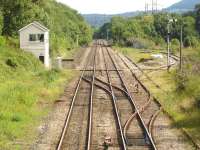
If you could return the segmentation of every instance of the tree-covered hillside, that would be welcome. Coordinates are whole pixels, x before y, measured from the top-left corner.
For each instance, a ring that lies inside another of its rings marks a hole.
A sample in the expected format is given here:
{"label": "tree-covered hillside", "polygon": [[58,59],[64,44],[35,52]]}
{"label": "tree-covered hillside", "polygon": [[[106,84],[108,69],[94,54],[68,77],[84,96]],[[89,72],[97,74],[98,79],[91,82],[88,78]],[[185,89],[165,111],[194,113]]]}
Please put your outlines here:
{"label": "tree-covered hillside", "polygon": [[4,36],[8,36],[17,37],[18,33],[18,30],[33,21],[38,21],[46,26],[50,29],[51,41],[51,49],[52,55],[59,55],[64,54],[67,49],[70,49],[76,46],[77,34],[79,37],[79,42],[81,45],[86,44],[91,41],[92,34],[90,28],[84,20],[81,15],[80,15],[74,10],[63,4],[59,3],[54,0],[0,0],[0,31]]}
{"label": "tree-covered hillside", "polygon": [[132,12],[128,12],[119,14],[109,14],[111,15],[103,14],[84,14],[82,15],[89,24],[93,27],[98,28],[102,26],[106,23],[110,22],[112,18],[113,17],[120,16],[126,18],[133,17],[139,15],[143,13],[142,11],[136,11]]}
{"label": "tree-covered hillside", "polygon": [[174,11],[173,10],[175,11],[176,10],[179,11],[177,10],[182,11],[180,10],[184,11],[193,10],[194,9],[196,4],[200,3],[200,1],[198,0],[181,0],[180,2],[176,3],[166,9],[170,11],[170,10]]}
{"label": "tree-covered hillside", "polygon": [[173,18],[177,20],[177,22],[170,23],[170,37],[175,45],[179,45],[180,33],[181,26],[183,26],[183,40],[184,46],[189,47],[195,47],[199,46],[199,39],[200,35],[199,33],[200,29],[199,28],[200,16],[199,14],[200,8],[198,4],[195,11],[193,12],[182,14],[174,14],[160,13],[153,15],[146,15],[129,18],[128,19],[120,17],[116,17],[112,18],[111,22],[106,24],[102,27],[100,29],[96,34],[98,38],[106,38],[108,31],[109,37],[113,39],[114,43],[122,45],[130,46],[134,46],[138,48],[148,48],[158,46],[165,46],[166,44],[168,18]]}

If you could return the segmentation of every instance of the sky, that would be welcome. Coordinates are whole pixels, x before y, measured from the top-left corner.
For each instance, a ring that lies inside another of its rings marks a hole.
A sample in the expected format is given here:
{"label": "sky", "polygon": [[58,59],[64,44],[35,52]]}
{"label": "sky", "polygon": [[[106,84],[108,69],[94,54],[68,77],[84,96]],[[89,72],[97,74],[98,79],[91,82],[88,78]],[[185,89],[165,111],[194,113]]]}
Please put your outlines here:
{"label": "sky", "polygon": [[[96,13],[99,14],[116,14],[121,13],[134,11],[139,10],[144,10],[145,8],[145,3],[149,3],[147,4],[151,5],[152,0],[56,0],[65,4],[66,4],[72,8],[76,9],[79,13],[86,14]],[[161,9],[161,8],[165,8],[181,0],[156,0],[158,1],[158,8]],[[151,6],[148,7],[150,8]]]}

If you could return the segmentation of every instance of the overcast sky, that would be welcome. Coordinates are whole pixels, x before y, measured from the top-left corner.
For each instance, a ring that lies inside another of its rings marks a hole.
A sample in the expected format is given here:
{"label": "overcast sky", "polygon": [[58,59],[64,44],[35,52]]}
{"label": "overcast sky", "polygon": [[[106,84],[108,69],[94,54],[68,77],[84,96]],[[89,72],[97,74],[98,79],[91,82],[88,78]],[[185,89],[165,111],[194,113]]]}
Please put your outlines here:
{"label": "overcast sky", "polygon": [[[80,13],[85,14],[95,13],[106,14],[113,14],[127,12],[139,10],[144,10],[145,8],[145,3],[149,3],[150,6],[152,0],[56,0],[58,1],[66,4],[71,7],[75,9]],[[179,1],[181,0],[156,0],[158,1],[158,6],[160,9],[163,8],[170,6],[170,5]]]}

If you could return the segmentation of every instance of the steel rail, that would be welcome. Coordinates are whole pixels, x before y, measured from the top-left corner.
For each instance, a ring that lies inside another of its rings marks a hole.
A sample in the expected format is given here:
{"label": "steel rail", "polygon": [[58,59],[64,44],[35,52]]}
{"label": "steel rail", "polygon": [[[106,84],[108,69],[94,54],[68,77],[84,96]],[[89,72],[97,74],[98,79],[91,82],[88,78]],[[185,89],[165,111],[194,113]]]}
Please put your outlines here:
{"label": "steel rail", "polygon": [[[136,112],[140,122],[142,126],[145,131],[145,133],[146,133],[151,144],[153,149],[156,150],[157,150],[156,146],[148,130],[148,129],[145,124],[144,120],[143,120],[141,115],[137,107],[137,106],[132,97],[123,79],[120,72],[118,71],[117,71],[123,86],[124,87],[126,92],[128,93],[129,97],[129,99],[135,109],[135,113]],[[116,70],[118,70],[118,68],[108,49],[106,46],[106,48],[107,52]]]}
{"label": "steel rail", "polygon": [[112,100],[114,107],[116,117],[117,121],[117,124],[119,129],[122,145],[122,147],[120,147],[124,150],[127,150],[127,148],[125,140],[123,133],[122,126],[119,115],[119,111],[117,107],[115,94],[114,93],[111,81],[110,80],[110,76],[108,71],[108,67],[106,61],[105,54],[103,50],[103,47],[101,48],[103,53],[104,64],[106,69],[106,73],[109,84],[109,86],[112,96]]}
{"label": "steel rail", "polygon": [[127,68],[128,68],[132,75],[137,81],[140,85],[141,87],[142,85],[142,87],[148,95],[148,96],[150,99],[151,95],[149,91],[142,83],[136,76],[132,69],[128,66],[127,62],[125,62],[125,61],[119,54],[118,56]]}
{"label": "steel rail", "polygon": [[[150,105],[151,101],[151,95],[150,93],[146,88],[136,76],[132,70],[125,61],[126,60],[122,59],[122,57],[118,54],[119,57],[126,67],[128,68],[132,75],[142,87],[148,95],[148,98],[147,103],[145,103],[143,107],[138,111],[141,113],[143,113],[148,106]],[[124,135],[127,141],[127,139],[126,132],[132,120],[136,117],[137,113],[136,111],[134,114],[132,114],[125,124],[124,126],[124,130],[122,131],[124,131]]]}
{"label": "steel rail", "polygon": [[87,146],[87,148],[85,149],[90,150],[91,144],[92,128],[93,109],[93,105],[94,89],[95,78],[96,70],[96,52],[98,47],[96,45],[93,61],[94,61],[93,64],[93,70],[92,81],[91,85],[90,100],[89,114],[89,118],[88,131]]}
{"label": "steel rail", "polygon": [[[132,75],[138,82],[148,94],[149,96],[149,102],[145,104],[145,105],[140,112],[141,113],[143,112],[145,108],[147,108],[151,101],[151,99],[150,101],[151,95],[149,91],[136,76],[132,69],[130,67],[124,59],[118,54],[118,55],[121,60],[130,71],[132,74]],[[152,129],[153,131],[153,126],[154,122],[159,114],[162,110],[162,108],[163,107],[159,106],[159,110],[157,111],[156,112],[152,117],[149,123],[148,129],[153,140],[156,141],[154,140],[152,134],[153,136],[153,132]],[[136,115],[136,114],[135,112],[132,117],[133,119]],[[126,126],[125,128],[127,128]]]}
{"label": "steel rail", "polygon": [[[120,87],[113,85],[112,86],[113,88],[123,93],[124,93],[125,96],[127,96],[127,92],[120,88]],[[106,82],[101,80],[102,79],[100,79],[96,77],[95,76],[95,80],[103,84],[104,84],[104,85],[109,87],[109,83]],[[110,94],[111,92],[102,86],[96,83],[95,82],[95,86],[96,86],[101,89],[105,91]],[[85,78],[82,79],[89,83],[91,83],[91,81]]]}
{"label": "steel rail", "polygon": [[[136,111],[134,114],[132,114],[126,122],[124,126],[123,132],[126,142],[127,140],[126,132],[131,122],[135,117],[137,115]],[[140,113],[144,112],[146,108],[150,105],[151,99],[150,95],[147,102],[148,103],[143,104],[145,105],[140,109]],[[96,82],[95,85],[96,86],[101,89],[108,93],[111,97],[112,95],[112,94],[109,90],[105,88],[100,85],[99,86]],[[113,87],[114,88],[122,92],[124,92],[124,93],[127,97],[127,92],[120,88],[116,86],[112,85]],[[109,83],[103,81],[97,78],[95,78],[96,80],[100,82],[109,86]],[[85,78],[83,78],[86,82],[91,83],[91,81]]]}
{"label": "steel rail", "polygon": [[[78,92],[80,88],[80,86],[82,82],[83,77],[84,77],[85,72],[86,71],[82,71],[82,72],[79,79],[77,84],[76,87],[74,95],[71,102],[69,110],[67,114],[66,121],[65,119],[64,127],[62,131],[61,136],[58,143],[56,150],[61,150],[62,145],[64,140],[64,138],[67,132],[67,127],[68,129],[69,124],[72,114],[72,113],[75,103],[78,93]],[[85,63],[84,70],[86,70],[87,67],[90,61],[90,58],[86,64]]]}
{"label": "steel rail", "polygon": [[[153,125],[157,117],[162,110],[162,108],[161,108],[157,111],[156,112],[156,113],[152,115],[152,117],[149,123],[149,128],[148,126],[150,134],[153,139]],[[155,141],[155,140],[154,139],[154,141]]]}
{"label": "steel rail", "polygon": [[152,80],[143,70],[143,69],[140,68],[136,63],[132,61],[129,57],[125,56],[129,61],[132,65],[136,66],[141,73],[150,81],[155,85],[155,87],[160,89],[163,91],[164,91],[163,88],[162,90],[160,86],[161,85],[159,85]]}
{"label": "steel rail", "polygon": [[[126,140],[127,141],[128,141],[127,138],[127,133],[128,127],[129,127],[132,120],[136,117],[137,113],[136,111],[134,114],[132,114],[126,122],[124,126],[123,133]],[[151,102],[150,98],[147,103],[145,103],[143,107],[139,110],[139,113],[143,113],[147,108],[150,104]]]}
{"label": "steel rail", "polygon": [[[112,86],[113,88],[123,93],[127,96],[128,95],[126,91],[123,89],[117,86],[113,85]],[[110,84],[106,82],[101,80],[102,79],[100,79],[96,77],[95,79],[103,84],[107,85],[108,87],[109,85]]]}
{"label": "steel rail", "polygon": [[[111,96],[112,95],[110,91],[107,89],[96,83],[94,85],[99,88],[106,92],[107,93]],[[91,84],[92,81],[89,80],[85,78],[83,78],[84,82],[85,80],[86,82]]]}

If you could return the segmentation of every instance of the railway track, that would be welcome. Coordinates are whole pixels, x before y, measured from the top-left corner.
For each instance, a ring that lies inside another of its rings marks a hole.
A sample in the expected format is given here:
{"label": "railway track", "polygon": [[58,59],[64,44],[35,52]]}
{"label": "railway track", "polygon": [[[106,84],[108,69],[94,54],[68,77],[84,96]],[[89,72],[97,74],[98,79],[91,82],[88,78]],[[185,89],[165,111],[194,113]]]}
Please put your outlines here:
{"label": "railway track", "polygon": [[[153,100],[153,98],[148,90],[141,82],[136,76],[132,69],[124,59],[119,55],[117,55],[123,63],[128,69],[134,79],[144,91],[147,95],[146,100],[147,100],[145,104],[144,102],[141,103],[141,107],[139,107],[138,111],[141,115],[142,114],[146,111],[149,113],[152,112],[147,110],[152,107],[153,108],[157,110],[155,111],[153,111],[151,117],[149,117],[150,119],[149,118],[149,123],[146,123],[146,125],[148,129],[147,131],[149,135],[152,139],[152,143],[153,141],[154,143],[152,133],[153,124],[157,116],[160,112],[162,108],[161,108],[160,104],[159,104]],[[135,113],[131,115],[131,116],[127,121],[124,127],[124,135],[126,135],[127,129],[133,119],[137,117],[137,112],[135,112]],[[151,103],[155,103],[153,105],[155,106],[150,106],[153,104]],[[153,149],[156,149],[156,147],[153,147]]]}
{"label": "railway track", "polygon": [[[141,111],[139,110],[135,101],[130,93],[130,92],[125,82],[125,81],[122,76],[121,72],[117,71],[117,73],[121,82],[123,88],[124,88],[127,93],[127,98],[129,101],[134,112],[131,116],[127,121],[125,125],[124,126],[124,132],[123,132],[125,139],[126,137],[127,145],[128,143],[126,133],[127,127],[130,126],[131,120],[132,122],[134,118],[137,119],[139,124],[143,131],[144,137],[145,142],[150,144],[151,149],[157,149],[155,144],[149,131],[147,126],[144,121],[141,115]],[[106,46],[106,50],[116,70],[118,70],[117,64],[116,64],[114,59],[111,54]],[[146,107],[149,105],[150,93],[148,93],[148,95],[147,99],[148,99],[147,103],[143,103],[142,111],[145,111]],[[128,69],[130,69],[129,67]],[[144,88],[143,86],[142,88]]]}
{"label": "railway track", "polygon": [[57,150],[69,150],[85,149],[89,150],[104,149],[112,148],[110,149],[133,150],[158,150],[154,138],[154,123],[162,108],[159,104],[156,103],[150,93],[135,75],[133,70],[130,65],[130,60],[123,58],[119,55],[116,55],[111,48],[106,46],[104,42],[100,41],[96,41],[91,49],[90,54],[79,78],[67,116],[59,142],[57,146]]}
{"label": "railway track", "polygon": [[[76,86],[75,93],[71,102],[71,103],[67,116],[62,133],[57,148],[57,150],[66,149],[74,149],[72,148],[79,149],[90,149],[91,135],[92,129],[91,131],[92,125],[92,111],[93,105],[92,107],[93,102],[94,88],[95,68],[95,63],[96,59],[95,55],[96,51],[96,48],[94,47],[91,55],[87,62]],[[88,78],[92,78],[92,82],[90,86],[83,82],[83,77]],[[88,73],[85,70],[92,67],[93,71]],[[83,101],[80,101],[80,97],[84,99]]]}

